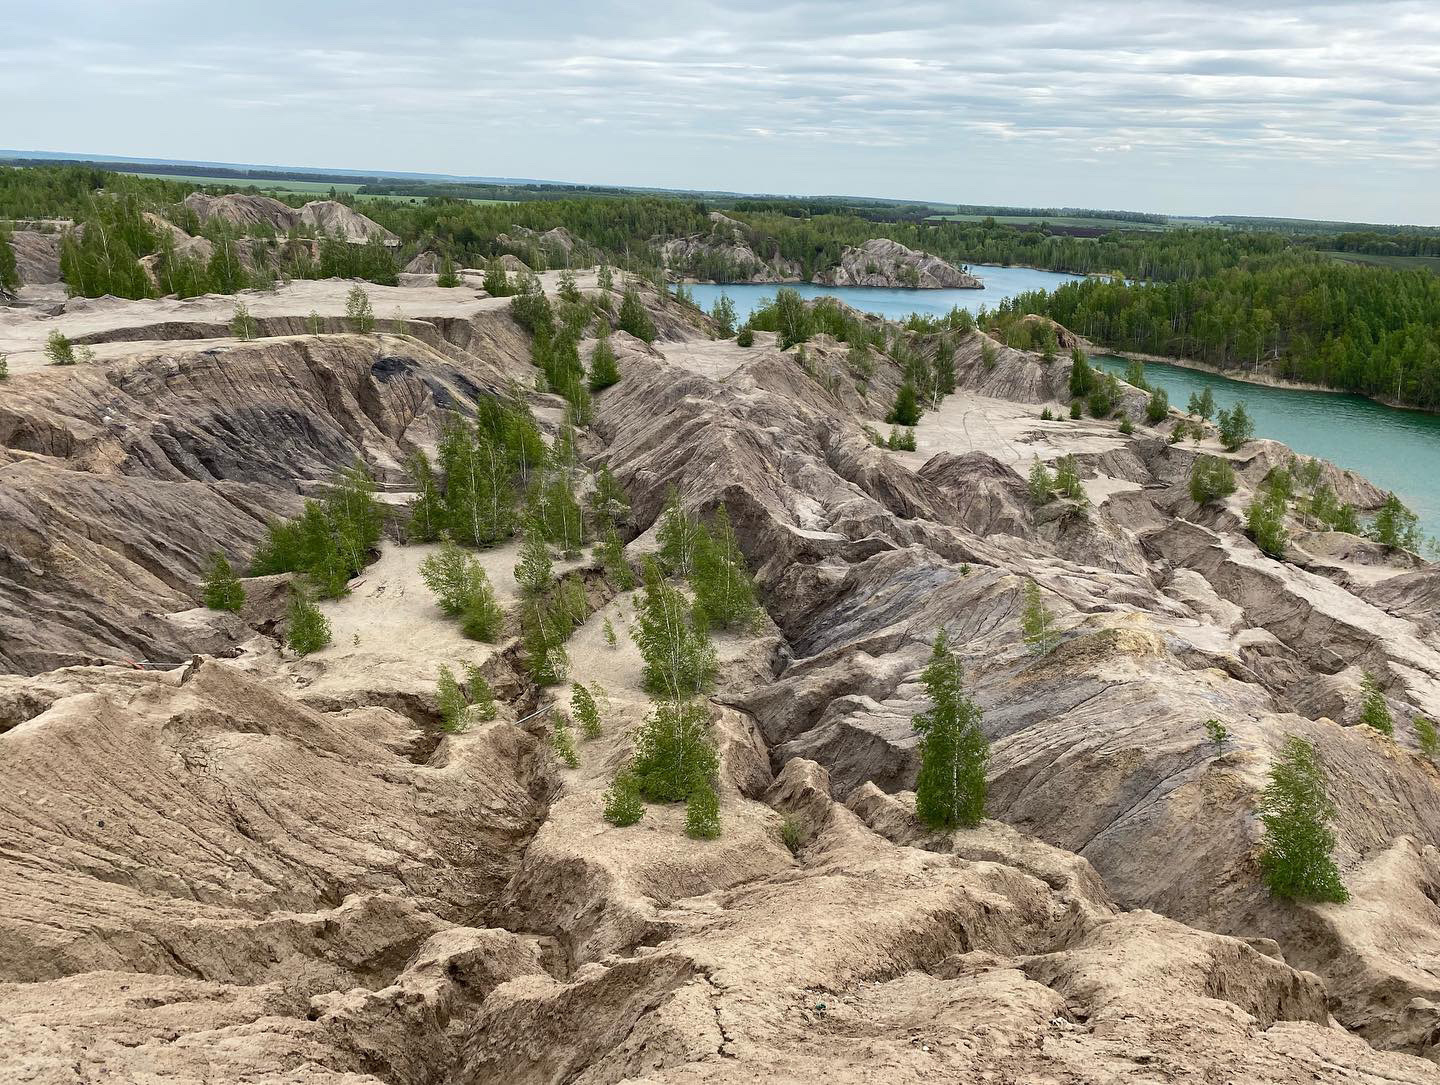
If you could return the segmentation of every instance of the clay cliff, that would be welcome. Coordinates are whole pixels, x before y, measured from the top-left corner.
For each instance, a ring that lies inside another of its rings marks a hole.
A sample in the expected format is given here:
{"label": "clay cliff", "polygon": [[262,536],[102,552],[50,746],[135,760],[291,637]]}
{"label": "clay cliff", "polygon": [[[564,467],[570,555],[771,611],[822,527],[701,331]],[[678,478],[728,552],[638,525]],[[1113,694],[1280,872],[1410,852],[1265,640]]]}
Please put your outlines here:
{"label": "clay cliff", "polygon": [[914,250],[890,239],[874,238],[857,247],[845,246],[838,264],[816,274],[813,281],[822,285],[847,286],[978,289],[984,287],[979,279],[935,256]]}
{"label": "clay cliff", "polygon": [[220,219],[245,231],[266,226],[282,234],[296,226],[311,228],[352,243],[363,243],[376,237],[389,244],[398,244],[398,239],[393,233],[342,203],[328,200],[312,201],[297,209],[270,197],[232,193],[216,196],[194,191],[182,201],[184,206],[194,211],[201,221]]}
{"label": "clay cliff", "polygon": [[[73,301],[56,313],[0,308],[0,348],[12,361],[0,409],[0,663],[0,818],[6,905],[0,918],[0,1078],[70,1083],[106,1079],[220,1083],[1065,1081],[1432,1082],[1440,1053],[1440,771],[1418,748],[1415,717],[1440,715],[1440,663],[1431,568],[1295,522],[1285,561],[1265,557],[1243,532],[1243,505],[1289,450],[1259,441],[1231,456],[1239,491],[1203,508],[1189,500],[1189,465],[1218,442],[1170,444],[1175,418],[1122,435],[1114,419],[1042,421],[1040,408],[1068,403],[1065,368],[972,334],[911,337],[912,354],[954,347],[959,389],[922,417],[913,454],[871,443],[902,376],[889,356],[857,375],[844,346],[819,336],[800,352],[715,339],[707,317],[636,282],[660,333],[652,345],[612,332],[622,380],[599,393],[576,442],[587,473],[606,465],[629,491],[628,553],[640,558],[670,486],[698,513],[726,504],[766,607],[757,629],[717,635],[721,675],[708,705],[724,832],[710,842],[687,838],[679,806],[650,805],[641,823],[620,830],[601,819],[604,794],[649,706],[631,630],[637,603],[588,554],[556,565],[583,580],[585,619],[570,640],[571,682],[602,683],[604,728],[569,768],[553,754],[552,718],[571,686],[535,687],[512,624],[495,645],[466,640],[438,611],[417,570],[434,545],[408,542],[398,514],[348,596],[324,603],[334,643],[300,659],[281,646],[286,577],[247,579],[248,606],[233,616],[200,608],[201,569],[216,548],[244,565],[270,516],[287,515],[358,457],[392,506],[413,495],[407,453],[435,447],[444,418],[520,388],[547,438],[559,432],[563,402],[537,388],[528,337],[501,300],[464,289],[366,287],[385,326],[361,336],[343,322],[347,281],[296,281],[244,299],[259,323],[249,343],[228,335],[235,298]],[[934,833],[913,816],[921,668],[939,629],[959,647],[991,747],[989,817],[973,829]],[[1316,743],[1332,802],[1346,904],[1281,902],[1260,881],[1255,797],[1288,734]],[[479,667],[497,692],[497,718],[445,732],[433,690],[439,663]],[[1024,481],[1031,463],[1075,456],[1086,496],[1034,506]],[[1019,628],[1025,583],[1034,581],[1056,616],[1061,640],[1047,655],[1027,651]],[[503,608],[519,608],[515,541],[478,553]],[[1377,675],[1396,723],[1393,739],[1355,720],[1361,671]],[[95,354],[73,368],[44,365],[44,338],[58,328]],[[1363,508],[1384,497],[1361,478],[1326,465],[1326,479]],[[592,270],[577,280],[611,317]],[[1204,731],[1213,717],[1231,731],[1219,750]]]}

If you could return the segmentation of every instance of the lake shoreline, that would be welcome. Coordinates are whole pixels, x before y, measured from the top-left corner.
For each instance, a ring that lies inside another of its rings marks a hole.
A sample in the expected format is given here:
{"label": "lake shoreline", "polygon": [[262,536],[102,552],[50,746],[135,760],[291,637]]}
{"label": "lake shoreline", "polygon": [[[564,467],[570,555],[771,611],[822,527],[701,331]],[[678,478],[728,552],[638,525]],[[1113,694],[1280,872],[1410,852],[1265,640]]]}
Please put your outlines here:
{"label": "lake shoreline", "polygon": [[1165,356],[1105,347],[1101,346],[1081,337],[1087,349],[1092,353],[1145,362],[1150,362],[1203,372],[1234,381],[1259,386],[1291,390],[1317,392],[1343,396],[1352,396],[1399,410],[1411,411],[1423,415],[1440,415],[1440,410],[1403,403],[1385,397],[1365,394],[1313,383],[1289,380],[1268,374],[1249,373],[1241,369],[1227,369],[1194,359]]}

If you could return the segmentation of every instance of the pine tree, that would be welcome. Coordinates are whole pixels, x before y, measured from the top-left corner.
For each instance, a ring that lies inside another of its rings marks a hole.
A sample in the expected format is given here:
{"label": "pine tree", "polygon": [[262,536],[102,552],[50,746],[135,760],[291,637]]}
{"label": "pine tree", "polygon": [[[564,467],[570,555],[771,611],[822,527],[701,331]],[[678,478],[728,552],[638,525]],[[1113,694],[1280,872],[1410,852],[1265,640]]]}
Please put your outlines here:
{"label": "pine tree", "polygon": [[649,801],[666,802],[684,801],[696,788],[708,783],[718,770],[718,760],[710,734],[708,704],[703,701],[666,701],[655,703],[651,713],[637,734],[631,770],[635,776],[641,796]]}
{"label": "pine tree", "polygon": [[1146,421],[1152,425],[1157,425],[1169,416],[1169,407],[1168,392],[1162,388],[1157,388],[1152,391],[1146,407]]}
{"label": "pine tree", "polygon": [[445,519],[445,504],[437,483],[431,463],[425,452],[418,450],[410,456],[408,463],[410,472],[415,481],[416,497],[410,504],[410,517],[407,534],[411,542],[433,542],[440,538]]}
{"label": "pine tree", "polygon": [[255,338],[257,331],[257,324],[244,302],[237,302],[231,324],[231,330],[233,335],[243,342]]}
{"label": "pine tree", "polygon": [[328,646],[331,641],[331,627],[324,615],[302,590],[297,590],[292,593],[288,616],[288,627],[287,640],[291,649],[301,656],[307,655]]}
{"label": "pine tree", "polygon": [[1215,744],[1217,758],[1222,757],[1224,744],[1229,737],[1228,729],[1219,719],[1210,718],[1205,721],[1204,726],[1209,740]]}
{"label": "pine tree", "polygon": [[523,592],[532,595],[540,595],[547,591],[553,583],[553,569],[543,527],[537,519],[532,518],[527,522],[524,542],[521,549],[521,561],[515,566],[514,575]]}
{"label": "pine tree", "polygon": [[463,730],[469,702],[449,666],[441,665],[437,686],[437,706],[444,730],[453,733]]}
{"label": "pine tree", "polygon": [[1376,676],[1367,671],[1363,674],[1361,686],[1362,694],[1362,707],[1358,719],[1359,723],[1368,725],[1388,736],[1393,736],[1394,724],[1382,689]]}
{"label": "pine tree", "polygon": [[461,286],[461,279],[456,269],[454,261],[447,256],[440,265],[437,277],[437,286],[445,288],[454,288]]}
{"label": "pine tree", "polygon": [[597,271],[597,287],[602,290],[609,291],[613,289],[613,274],[611,268],[605,264],[601,264]]}
{"label": "pine tree", "polygon": [[482,289],[491,297],[503,297],[510,296],[513,292],[506,272],[503,265],[499,259],[495,258],[488,262],[485,274],[482,283]]}
{"label": "pine tree", "polygon": [[1054,496],[1054,480],[1051,474],[1042,461],[1037,456],[1030,471],[1028,481],[1029,494],[1032,501],[1036,506],[1043,506],[1052,500]]}
{"label": "pine tree", "polygon": [[1195,415],[1208,423],[1215,411],[1215,401],[1212,389],[1207,386],[1199,393],[1191,393],[1188,405],[1188,413]]}
{"label": "pine tree", "polygon": [[1048,654],[1058,643],[1059,635],[1054,626],[1054,618],[1044,601],[1041,590],[1035,581],[1027,581],[1024,591],[1024,610],[1022,616],[1022,630],[1025,644],[1032,653],[1039,655]]}
{"label": "pine tree", "polygon": [[1077,463],[1072,455],[1060,456],[1056,463],[1055,486],[1057,491],[1067,499],[1088,503],[1088,499],[1080,477]]}
{"label": "pine tree", "polygon": [[647,343],[653,342],[657,336],[657,331],[650,315],[634,290],[628,288],[624,293],[618,319],[618,325],[620,329]]}
{"label": "pine tree", "polygon": [[592,392],[598,392],[619,382],[621,377],[612,343],[608,334],[603,334],[598,340],[592,352],[590,363],[589,387]]}
{"label": "pine tree", "polygon": [[644,687],[654,694],[680,700],[702,692],[712,686],[718,667],[716,656],[704,626],[696,620],[683,595],[665,583],[658,565],[652,559],[646,564],[645,586],[634,637],[644,660]]}
{"label": "pine tree", "polygon": [[1262,795],[1258,812],[1265,829],[1260,864],[1267,885],[1275,895],[1293,900],[1343,902],[1349,898],[1332,856],[1336,838],[1328,826],[1336,811],[1327,796],[1319,754],[1313,744],[1295,735],[1287,737],[1281,753],[1269,770],[1269,782]]}
{"label": "pine tree", "polygon": [[708,840],[718,838],[721,833],[721,826],[718,794],[707,779],[694,788],[686,799],[685,831],[687,835],[694,839]]}
{"label": "pine tree", "polygon": [[1069,390],[1072,399],[1082,399],[1090,395],[1096,384],[1096,375],[1083,351],[1077,346],[1072,349],[1072,365],[1069,378]]}
{"label": "pine tree", "polygon": [[886,421],[894,425],[912,427],[918,424],[921,414],[915,385],[907,379],[900,387]]}
{"label": "pine tree", "polygon": [[605,526],[612,527],[628,515],[630,507],[629,499],[622,486],[607,466],[602,466],[596,475],[594,487],[588,498],[588,502],[592,519],[597,527],[597,533],[604,535]]}
{"label": "pine tree", "polygon": [[927,826],[946,829],[977,824],[984,815],[989,744],[980,728],[981,711],[964,691],[962,666],[943,630],[936,637],[929,663],[921,675],[931,701],[930,710],[915,717],[914,728],[922,737],[920,744],[921,763],[916,782],[916,814]]}
{"label": "pine tree", "polygon": [[216,552],[213,556],[211,565],[204,584],[202,598],[206,608],[223,611],[239,611],[243,606],[246,598],[244,590],[224,553]]}
{"label": "pine tree", "polygon": [[686,511],[675,488],[671,486],[668,491],[657,534],[660,561],[669,573],[688,578],[692,572],[695,547],[698,540],[699,526],[697,519]]}
{"label": "pine tree", "polygon": [[583,684],[576,683],[572,692],[571,704],[572,712],[581,729],[583,737],[588,740],[599,738],[602,732],[601,719],[595,697]]}
{"label": "pine tree", "polygon": [[725,628],[753,626],[758,620],[762,611],[756,600],[756,590],[729,518],[726,505],[722,502],[715,512],[710,528],[701,530],[695,550],[692,584],[697,604],[711,624]]}
{"label": "pine tree", "polygon": [[1232,410],[1220,410],[1218,418],[1219,439],[1226,451],[1235,452],[1254,437],[1254,424],[1242,401],[1236,403]]}
{"label": "pine tree", "polygon": [[716,326],[717,333],[721,339],[731,338],[735,333],[736,310],[733,301],[723,292],[715,302],[710,314]]}
{"label": "pine tree", "polygon": [[618,827],[624,827],[637,823],[644,815],[644,806],[641,798],[638,781],[628,769],[617,775],[605,793],[603,815],[605,820]]}

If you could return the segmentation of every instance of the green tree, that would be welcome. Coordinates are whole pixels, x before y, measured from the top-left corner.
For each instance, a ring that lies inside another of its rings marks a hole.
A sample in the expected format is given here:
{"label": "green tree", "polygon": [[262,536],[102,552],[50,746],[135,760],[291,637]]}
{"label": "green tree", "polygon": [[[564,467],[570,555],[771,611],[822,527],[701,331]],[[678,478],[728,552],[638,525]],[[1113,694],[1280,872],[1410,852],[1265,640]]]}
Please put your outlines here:
{"label": "green tree", "polygon": [[579,723],[584,739],[591,740],[601,737],[602,725],[598,706],[593,693],[582,684],[576,683],[572,691],[571,706],[574,719]]}
{"label": "green tree", "polygon": [[514,569],[515,579],[525,593],[538,596],[549,589],[553,582],[553,569],[543,527],[538,519],[532,518],[527,522],[524,542],[521,549],[521,559]]}
{"label": "green tree", "polygon": [[733,301],[723,292],[715,303],[710,314],[721,339],[731,338],[735,333],[736,311]]}
{"label": "green tree", "polygon": [[482,284],[482,288],[489,296],[498,298],[510,296],[513,292],[505,269],[499,258],[488,261]]}
{"label": "green tree", "polygon": [[1419,548],[1418,519],[1394,493],[1389,493],[1376,515],[1372,530],[1372,537],[1383,545],[1415,551]]}
{"label": "green tree", "polygon": [[1262,494],[1253,499],[1247,509],[1247,528],[1257,546],[1267,555],[1278,560],[1284,557],[1288,544],[1288,532],[1285,525],[1285,501],[1273,494]]}
{"label": "green tree", "polygon": [[613,273],[611,269],[608,265],[602,263],[597,270],[597,287],[602,290],[607,291],[613,290],[614,285],[613,280]]}
{"label": "green tree", "polygon": [[213,556],[211,564],[204,583],[202,597],[206,608],[223,611],[239,611],[244,605],[246,596],[243,588],[224,554],[217,551]]}
{"label": "green tree", "polygon": [[1222,721],[1213,717],[1205,720],[1204,727],[1209,740],[1215,745],[1217,758],[1222,757],[1224,745],[1229,737],[1229,731]]}
{"label": "green tree", "polygon": [[604,619],[603,628],[603,635],[605,642],[610,649],[618,649],[618,637],[612,621],[608,617]]}
{"label": "green tree", "polygon": [[687,835],[694,839],[708,840],[718,838],[721,833],[721,825],[718,794],[707,779],[693,789],[686,800],[685,830]]}
{"label": "green tree", "polygon": [[287,640],[290,648],[300,656],[304,656],[328,646],[331,641],[331,627],[325,616],[302,589],[297,589],[292,592],[289,609]]}
{"label": "green tree", "polygon": [[621,379],[614,350],[609,335],[605,334],[600,337],[592,352],[590,366],[589,386],[591,391],[597,392],[616,384]]}
{"label": "green tree", "polygon": [[636,736],[634,754],[630,769],[636,780],[640,795],[648,801],[661,802],[685,801],[698,787],[707,786],[718,770],[718,758],[711,738],[708,705],[703,701],[665,701],[657,702]]}
{"label": "green tree", "polygon": [[912,427],[917,426],[921,414],[916,389],[913,383],[908,379],[901,384],[886,421],[893,425]]}
{"label": "green tree", "polygon": [[729,517],[727,506],[722,502],[716,510],[708,529],[701,529],[695,549],[692,584],[698,609],[713,626],[718,625],[728,630],[734,627],[752,627],[759,619],[761,610],[756,599],[756,589]]}
{"label": "green tree", "polygon": [[1035,581],[1027,581],[1024,591],[1024,607],[1022,615],[1022,631],[1025,644],[1032,653],[1039,655],[1048,654],[1059,642],[1059,634],[1055,627],[1054,618],[1043,598],[1041,590]]}
{"label": "green tree", "polygon": [[977,824],[984,816],[989,745],[980,727],[981,711],[964,690],[962,666],[942,630],[936,637],[929,662],[922,674],[932,707],[915,718],[913,727],[920,735],[920,764],[916,786],[916,814],[927,826],[946,829]]}
{"label": "green tree", "polygon": [[699,536],[699,521],[685,509],[677,491],[673,485],[668,488],[665,503],[656,537],[659,545],[659,558],[662,565],[671,574],[688,578],[692,573],[696,546]]}
{"label": "green tree", "polygon": [[9,379],[8,362],[8,356],[0,353],[0,381],[4,381]]}
{"label": "green tree", "polygon": [[78,360],[76,353],[76,349],[69,338],[56,329],[48,335],[45,353],[51,365],[74,365]]}
{"label": "green tree", "polygon": [[597,533],[604,535],[606,527],[612,527],[628,515],[630,508],[628,495],[608,467],[603,465],[596,474],[594,486],[588,498],[588,503],[593,523],[597,526]]}
{"label": "green tree", "polygon": [[558,759],[564,762],[570,768],[577,768],[580,762],[577,750],[567,722],[563,713],[556,711],[553,716],[551,735],[552,747]]}
{"label": "green tree", "polygon": [[415,542],[433,542],[440,539],[446,516],[445,504],[429,458],[423,450],[417,450],[409,457],[408,466],[415,485],[416,496],[410,505],[410,516],[407,533],[409,540]]}
{"label": "green tree", "polygon": [[1293,900],[1343,902],[1349,898],[1333,858],[1335,838],[1329,826],[1336,812],[1327,795],[1320,757],[1313,744],[1295,735],[1287,737],[1281,753],[1269,770],[1269,781],[1261,797],[1258,813],[1265,829],[1260,864],[1266,883],[1274,895]]}
{"label": "green tree", "polygon": [[1037,456],[1030,471],[1028,481],[1029,494],[1032,502],[1037,506],[1042,506],[1050,502],[1054,497],[1054,478],[1041,460]]}
{"label": "green tree", "polygon": [[1157,425],[1165,420],[1169,414],[1169,405],[1168,394],[1164,388],[1157,388],[1152,391],[1146,407],[1146,420],[1151,425]]}
{"label": "green tree", "polygon": [[468,699],[472,714],[482,720],[491,720],[495,718],[497,710],[494,694],[489,683],[477,667],[472,663],[467,665],[467,675],[466,686]]}
{"label": "green tree", "polygon": [[1388,736],[1393,736],[1394,724],[1384,693],[1375,675],[1368,671],[1363,674],[1361,686],[1362,704],[1358,719],[1359,723],[1368,725]]}
{"label": "green tree", "polygon": [[441,665],[437,686],[437,707],[442,723],[443,731],[454,733],[463,730],[468,707],[468,700],[461,688],[454,674],[448,666]]}
{"label": "green tree", "polygon": [[487,574],[477,559],[472,556],[466,564],[464,585],[465,601],[460,615],[462,631],[466,637],[474,640],[493,643],[499,638],[503,624],[503,615]]}
{"label": "green tree", "polygon": [[618,319],[618,325],[620,329],[647,343],[653,342],[657,336],[655,325],[639,296],[633,289],[627,289],[623,296]]}
{"label": "green tree", "polygon": [[1068,454],[1059,458],[1056,463],[1055,488],[1065,498],[1087,504],[1088,499],[1081,480],[1078,465],[1073,455]]}
{"label": "green tree", "polygon": [[1233,409],[1220,411],[1218,418],[1219,439],[1227,451],[1235,452],[1254,437],[1254,424],[1242,401],[1236,403]]}
{"label": "green tree", "polygon": [[1071,349],[1072,363],[1069,379],[1070,395],[1072,399],[1083,399],[1090,395],[1097,383],[1097,376],[1084,352],[1078,346]]}
{"label": "green tree", "polygon": [[736,336],[736,345],[742,348],[748,348],[754,345],[754,329],[748,324],[740,328]]}
{"label": "green tree", "polygon": [[1218,456],[1200,456],[1192,463],[1189,482],[1190,495],[1194,502],[1201,505],[1224,498],[1235,492],[1236,484],[1233,469],[1229,461]]}
{"label": "green tree", "polygon": [[448,538],[442,544],[439,550],[429,555],[420,563],[419,570],[422,581],[437,596],[437,604],[446,615],[457,616],[463,612],[468,600],[469,581],[467,575],[467,559],[463,550]]}
{"label": "green tree", "polygon": [[604,819],[617,827],[624,827],[637,823],[644,815],[644,806],[640,792],[639,784],[633,773],[628,768],[616,776],[604,796]]}
{"label": "green tree", "polygon": [[437,278],[437,286],[444,288],[455,288],[461,286],[461,278],[457,271],[454,261],[447,256],[440,262]]}
{"label": "green tree", "polygon": [[681,593],[665,583],[659,567],[653,560],[647,560],[644,591],[633,636],[644,661],[644,686],[652,693],[678,701],[699,694],[712,686],[719,667],[703,621],[698,621]]}
{"label": "green tree", "polygon": [[1188,405],[1188,413],[1194,415],[1207,422],[1211,419],[1214,414],[1216,405],[1212,389],[1207,386],[1199,393],[1191,393]]}
{"label": "green tree", "polygon": [[353,286],[347,295],[346,308],[346,316],[355,332],[361,334],[369,334],[375,330],[376,320],[368,294],[361,286]]}
{"label": "green tree", "polygon": [[257,323],[242,300],[242,302],[237,302],[231,324],[232,334],[242,342],[254,339],[257,333]]}

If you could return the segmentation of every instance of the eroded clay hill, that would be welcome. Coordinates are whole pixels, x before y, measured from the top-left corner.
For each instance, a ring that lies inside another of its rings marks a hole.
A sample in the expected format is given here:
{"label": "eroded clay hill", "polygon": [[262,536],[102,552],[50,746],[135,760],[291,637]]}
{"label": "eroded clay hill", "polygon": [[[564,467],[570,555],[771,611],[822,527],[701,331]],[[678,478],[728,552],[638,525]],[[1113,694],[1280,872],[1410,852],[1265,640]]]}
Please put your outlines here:
{"label": "eroded clay hill", "polygon": [[[960,390],[920,422],[914,454],[877,449],[863,427],[879,425],[899,380],[888,360],[866,382],[826,338],[782,354],[763,333],[749,351],[711,337],[704,317],[646,294],[661,336],[651,347],[616,331],[622,381],[599,394],[579,448],[588,466],[608,465],[629,491],[631,553],[645,551],[668,486],[700,512],[725,502],[763,591],[765,629],[719,640],[722,674],[711,703],[725,832],[714,842],[685,837],[681,809],[652,805],[638,825],[618,830],[601,819],[602,796],[648,706],[631,642],[635,595],[609,586],[589,558],[564,566],[585,580],[588,617],[571,640],[572,680],[604,685],[604,731],[569,769],[552,755],[546,706],[570,694],[529,684],[514,641],[466,642],[433,606],[397,522],[347,597],[325,604],[334,644],[299,660],[278,646],[284,578],[249,581],[250,604],[237,616],[199,609],[200,571],[213,549],[248,557],[270,516],[286,514],[360,456],[392,504],[409,499],[408,452],[434,446],[445,414],[520,388],[548,436],[562,419],[560,399],[536,393],[528,339],[503,300],[467,288],[369,288],[381,330],[358,336],[341,321],[348,283],[300,282],[247,300],[260,334],[246,343],[227,334],[234,299],[72,303],[59,315],[0,310],[12,378],[0,388],[0,649],[0,987],[0,1079],[37,1082],[141,1081],[283,1083],[906,1081],[1432,1082],[1440,1053],[1440,773],[1416,751],[1410,719],[1440,713],[1434,574],[1346,536],[1298,534],[1285,563],[1262,556],[1240,529],[1247,495],[1288,452],[1260,441],[1232,456],[1241,490],[1221,506],[1194,507],[1185,482],[1196,448],[1157,428],[1038,418],[1065,393],[1065,367],[961,337]],[[975,830],[933,835],[913,819],[914,715],[926,705],[917,674],[939,628],[961,647],[992,745],[990,818]],[[1317,743],[1334,803],[1346,905],[1298,905],[1272,900],[1258,878],[1254,797],[1281,742],[1293,732]],[[470,662],[487,675],[501,700],[497,719],[448,735],[436,728],[435,669]],[[1089,501],[1032,506],[1023,481],[1032,461],[1070,453],[1079,461]],[[1063,633],[1050,655],[1027,654],[1019,631],[1022,587],[1040,583]],[[1398,724],[1394,740],[1353,723],[1361,670],[1380,675]],[[81,366],[44,366],[44,338],[57,328],[96,353]],[[503,606],[516,605],[513,544],[482,554]],[[1334,487],[1363,508],[1382,497],[1361,479],[1331,470]],[[1223,717],[1232,737],[1218,756],[1203,728]],[[143,657],[168,665],[147,672],[115,664]]]}

